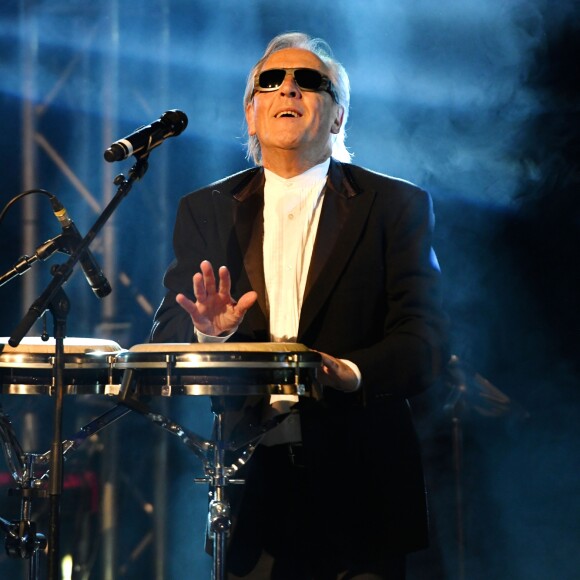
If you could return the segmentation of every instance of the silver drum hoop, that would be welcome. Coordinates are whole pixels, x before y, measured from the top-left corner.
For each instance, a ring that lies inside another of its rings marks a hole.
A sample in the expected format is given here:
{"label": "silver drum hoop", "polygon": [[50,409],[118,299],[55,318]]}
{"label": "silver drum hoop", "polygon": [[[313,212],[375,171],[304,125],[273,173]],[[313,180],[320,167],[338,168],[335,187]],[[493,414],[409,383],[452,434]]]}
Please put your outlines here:
{"label": "silver drum hoop", "polygon": [[[123,349],[114,341],[70,338],[64,340],[64,395],[117,395],[120,388],[120,373],[114,369],[115,358]],[[24,339],[18,347],[10,347],[5,339],[0,338],[0,394],[21,395],[55,395],[54,377],[55,371],[54,340],[42,344],[39,339]]]}
{"label": "silver drum hoop", "polygon": [[222,396],[267,395],[277,394],[307,395],[315,382],[321,359],[320,354],[300,344],[290,343],[200,343],[190,344],[173,343],[138,345],[118,355],[114,365],[117,370],[125,372],[122,390],[127,389],[133,380],[136,385],[136,393],[147,396],[201,395]]}

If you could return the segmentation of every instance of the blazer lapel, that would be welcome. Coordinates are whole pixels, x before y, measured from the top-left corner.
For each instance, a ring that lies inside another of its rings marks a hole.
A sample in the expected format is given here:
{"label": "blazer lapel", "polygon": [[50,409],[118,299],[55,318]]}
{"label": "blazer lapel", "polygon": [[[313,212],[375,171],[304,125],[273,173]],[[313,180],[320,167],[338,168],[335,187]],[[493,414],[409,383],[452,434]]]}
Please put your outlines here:
{"label": "blazer lapel", "polygon": [[374,197],[374,192],[368,191],[364,195],[354,187],[348,179],[341,164],[331,159],[327,184],[325,188],[323,204],[305,289],[298,334],[299,339],[303,336],[334,287],[336,281],[348,262],[358,239],[363,231]]}
{"label": "blazer lapel", "polygon": [[258,304],[266,320],[268,319],[263,261],[263,234],[264,230],[263,219],[264,200],[263,196],[264,184],[264,173],[261,168],[246,185],[232,196],[237,202],[234,208],[234,228],[240,250],[243,258],[244,268],[248,278],[250,287],[258,293]]}

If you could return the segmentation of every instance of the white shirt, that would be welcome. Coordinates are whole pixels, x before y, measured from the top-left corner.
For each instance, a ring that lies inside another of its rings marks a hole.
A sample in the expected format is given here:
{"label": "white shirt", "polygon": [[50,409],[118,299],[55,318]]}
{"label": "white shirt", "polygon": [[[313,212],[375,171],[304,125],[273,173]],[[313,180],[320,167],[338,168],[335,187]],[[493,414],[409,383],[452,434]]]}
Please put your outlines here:
{"label": "white shirt", "polygon": [[[326,182],[330,159],[297,176],[287,179],[265,169],[264,204],[264,227],[263,250],[265,283],[270,325],[270,337],[273,342],[295,342],[297,338],[301,307],[322,205],[322,191]],[[284,442],[295,442],[301,439],[299,415],[292,412],[286,420],[263,436],[262,444],[271,445]],[[270,401],[272,412],[287,413],[299,397],[290,395],[272,395]]]}
{"label": "white shirt", "polygon": [[270,337],[273,342],[296,342],[302,302],[322,205],[322,191],[326,182],[330,159],[323,163],[313,167],[304,173],[288,179],[283,178],[265,169],[263,257],[266,292],[270,324]]}

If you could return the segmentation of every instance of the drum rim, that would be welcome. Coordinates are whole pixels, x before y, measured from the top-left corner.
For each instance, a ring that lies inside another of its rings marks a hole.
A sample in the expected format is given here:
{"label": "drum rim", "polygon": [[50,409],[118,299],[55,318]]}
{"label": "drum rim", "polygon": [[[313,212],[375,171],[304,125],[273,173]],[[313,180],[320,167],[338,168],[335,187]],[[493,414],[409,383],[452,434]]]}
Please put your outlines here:
{"label": "drum rim", "polygon": [[[34,353],[2,352],[0,355],[0,368],[41,368],[39,369],[52,368],[54,365],[54,355],[47,353]],[[65,365],[65,369],[87,369],[110,368],[114,360],[118,353],[86,352],[84,353],[65,353],[63,357]]]}
{"label": "drum rim", "polygon": [[[96,382],[88,384],[81,383],[77,384],[64,384],[64,396],[89,396],[93,395],[102,396],[117,396],[120,390],[120,384],[115,383],[109,384]],[[2,383],[0,386],[0,395],[11,395],[24,396],[29,395],[54,396],[55,390],[52,384],[44,383],[33,384],[27,383]]]}
{"label": "drum rim", "polygon": [[320,366],[321,357],[319,353],[297,343],[151,343],[135,346],[115,356],[114,367],[120,369],[161,369],[170,366],[175,369],[200,368],[276,369],[295,368],[316,368]]}
{"label": "drum rim", "polygon": [[266,354],[317,353],[300,343],[282,342],[219,342],[204,343],[195,342],[191,343],[147,343],[137,344],[129,348],[126,352],[133,353],[165,353],[182,354],[189,353],[193,354],[200,353],[212,354],[219,353],[259,353]]}
{"label": "drum rim", "polygon": [[[65,354],[117,354],[124,350],[118,343],[112,340],[106,339],[83,338],[77,337],[65,337],[63,342]],[[54,354],[56,341],[53,337],[44,342],[40,337],[24,337],[17,347],[13,347],[8,344],[9,337],[0,337],[0,356],[7,354],[18,354],[25,355],[30,354],[47,355]]]}

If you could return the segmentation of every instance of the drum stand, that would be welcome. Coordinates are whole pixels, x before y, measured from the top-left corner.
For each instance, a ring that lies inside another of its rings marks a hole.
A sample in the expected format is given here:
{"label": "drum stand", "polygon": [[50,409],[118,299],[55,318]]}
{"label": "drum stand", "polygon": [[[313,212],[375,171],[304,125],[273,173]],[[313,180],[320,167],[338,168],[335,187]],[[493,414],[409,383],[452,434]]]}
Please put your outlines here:
{"label": "drum stand", "polygon": [[[210,448],[204,463],[205,477],[195,479],[195,483],[208,483],[210,487],[210,499],[208,511],[207,531],[213,542],[213,580],[226,580],[226,551],[228,535],[231,527],[230,506],[226,493],[228,484],[244,484],[244,479],[232,478],[240,467],[249,460],[262,436],[288,416],[288,413],[279,415],[261,425],[254,434],[249,435],[250,439],[242,443],[226,440],[225,420],[228,410],[226,397],[211,396],[214,419],[214,432],[215,440],[209,444]],[[234,452],[237,456],[236,462],[227,467],[225,455],[226,451]]]}
{"label": "drum stand", "polygon": [[[181,426],[163,415],[154,412],[130,392],[134,382],[133,369],[127,369],[124,375],[119,398],[122,404],[144,416],[151,421],[177,437],[202,461],[205,475],[200,478],[195,478],[195,483],[210,484],[210,499],[208,509],[207,531],[213,542],[213,557],[212,580],[226,580],[226,552],[227,540],[231,525],[230,506],[227,496],[227,485],[232,484],[243,484],[245,480],[234,477],[239,468],[249,460],[263,435],[286,418],[288,414],[281,414],[267,421],[249,433],[244,442],[227,441],[225,420],[228,412],[227,396],[212,396],[211,401],[214,418],[214,439],[207,440]],[[226,455],[227,451],[235,453],[236,460],[230,465],[226,465]]]}
{"label": "drum stand", "polygon": [[231,525],[230,506],[226,492],[228,483],[235,484],[244,484],[243,480],[230,478],[236,472],[232,467],[228,468],[225,463],[226,442],[225,437],[225,416],[226,404],[223,397],[212,397],[212,411],[215,416],[214,426],[215,440],[210,446],[210,453],[204,462],[205,477],[195,479],[196,483],[209,483],[212,490],[210,494],[211,499],[208,508],[207,530],[213,541],[213,580],[223,580],[226,576],[226,566],[225,568],[227,539]]}
{"label": "drum stand", "polygon": [[11,490],[11,494],[19,494],[21,498],[20,521],[10,521],[0,518],[0,527],[6,535],[5,544],[6,552],[11,558],[30,559],[28,580],[37,580],[39,576],[39,553],[47,547],[47,541],[44,535],[36,532],[36,524],[31,520],[32,502],[33,497],[47,497],[46,491],[39,488],[42,478],[35,477],[35,466],[38,455],[30,453],[24,453],[18,441],[8,418],[0,406],[0,438],[2,439],[3,449],[8,465],[17,484],[17,490]]}
{"label": "drum stand", "polygon": [[[42,487],[49,474],[50,469],[40,476],[36,475],[37,467],[50,465],[52,453],[50,451],[43,454],[25,453],[20,445],[8,416],[4,412],[0,404],[0,439],[8,467],[17,487],[10,490],[10,495],[19,495],[21,499],[20,521],[9,521],[0,517],[0,528],[6,535],[5,544],[6,552],[11,558],[30,559],[28,580],[38,580],[40,576],[40,554],[48,545],[46,537],[36,531],[36,525],[31,519],[33,498],[45,499],[50,496],[48,490]],[[116,405],[80,429],[71,440],[62,441],[62,458],[64,459],[87,439],[113,422],[131,411],[120,405]]]}

